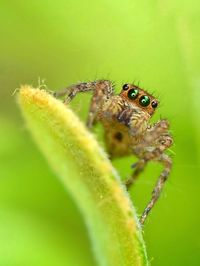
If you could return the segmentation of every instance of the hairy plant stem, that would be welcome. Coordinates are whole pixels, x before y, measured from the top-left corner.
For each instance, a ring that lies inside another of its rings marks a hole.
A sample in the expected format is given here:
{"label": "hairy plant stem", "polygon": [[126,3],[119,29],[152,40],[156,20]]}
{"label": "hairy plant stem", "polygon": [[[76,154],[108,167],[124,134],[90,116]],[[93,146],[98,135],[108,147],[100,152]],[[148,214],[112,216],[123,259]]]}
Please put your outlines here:
{"label": "hairy plant stem", "polygon": [[[145,248],[140,227],[138,223],[134,208],[124,187],[120,181],[119,177],[103,150],[100,147],[94,137],[86,128],[83,124],[70,108],[43,90],[31,88],[30,86],[23,86],[20,90],[18,96],[18,101],[30,131],[36,142],[48,161],[49,165],[60,178],[67,191],[71,194],[79,208],[83,216],[88,229],[97,263],[102,266],[109,266],[148,265]],[[77,256],[79,251],[77,249]]]}

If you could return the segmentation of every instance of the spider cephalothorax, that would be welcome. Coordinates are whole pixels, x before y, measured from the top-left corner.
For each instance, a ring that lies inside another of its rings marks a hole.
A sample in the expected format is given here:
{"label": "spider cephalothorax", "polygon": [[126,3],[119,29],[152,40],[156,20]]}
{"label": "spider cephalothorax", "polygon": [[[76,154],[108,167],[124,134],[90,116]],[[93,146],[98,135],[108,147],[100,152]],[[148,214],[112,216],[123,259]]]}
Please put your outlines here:
{"label": "spider cephalothorax", "polygon": [[143,224],[149,212],[159,197],[162,188],[170,172],[172,163],[170,157],[163,152],[172,145],[173,140],[168,131],[169,127],[167,120],[160,120],[156,123],[150,125],[149,121],[158,105],[158,101],[150,94],[141,88],[133,84],[124,84],[120,93],[115,95],[112,82],[105,80],[97,80],[99,81],[81,83],[71,86],[60,92],[55,93],[55,97],[66,96],[65,103],[69,102],[74,98],[77,93],[82,92],[91,91],[93,92],[87,124],[90,129],[97,121],[101,122],[105,130],[105,139],[108,151],[111,158],[133,154],[138,157],[138,162],[134,165],[135,169],[131,177],[126,182],[127,189],[131,186],[149,161],[152,160],[163,163],[164,169],[161,173],[152,193],[152,197],[145,209],[140,219],[141,224]]}
{"label": "spider cephalothorax", "polygon": [[122,92],[121,90],[120,96],[125,97],[130,103],[135,105],[142,109],[151,115],[153,114],[158,105],[158,101],[151,95],[142,89],[137,86],[129,84],[124,84],[123,87]]}

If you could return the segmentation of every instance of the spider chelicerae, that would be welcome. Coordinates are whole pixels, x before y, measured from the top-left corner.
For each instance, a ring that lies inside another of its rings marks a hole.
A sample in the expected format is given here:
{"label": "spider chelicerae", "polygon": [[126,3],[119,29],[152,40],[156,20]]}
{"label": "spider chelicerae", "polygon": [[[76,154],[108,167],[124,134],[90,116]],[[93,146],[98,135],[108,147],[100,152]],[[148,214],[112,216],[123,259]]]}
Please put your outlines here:
{"label": "spider chelicerae", "polygon": [[149,161],[159,161],[164,167],[153,190],[151,198],[140,218],[140,223],[143,225],[148,214],[158,199],[165,182],[167,179],[171,170],[172,164],[172,159],[164,152],[173,144],[173,139],[169,132],[169,125],[168,121],[164,119],[152,124],[149,121],[158,106],[158,101],[150,94],[140,87],[133,84],[124,84],[120,93],[115,95],[114,90],[114,86],[112,82],[108,80],[98,80],[91,82],[85,82],[73,85],[61,91],[53,93],[55,97],[65,97],[64,103],[68,103],[75,97],[77,93],[82,92],[92,91],[93,95],[91,101],[87,123],[87,125],[90,129],[96,122],[102,123],[105,131],[105,140],[108,152],[111,158],[134,154],[138,159],[137,163],[134,164],[134,170],[131,176],[126,182],[127,189],[131,189],[130,188],[143,170]]}

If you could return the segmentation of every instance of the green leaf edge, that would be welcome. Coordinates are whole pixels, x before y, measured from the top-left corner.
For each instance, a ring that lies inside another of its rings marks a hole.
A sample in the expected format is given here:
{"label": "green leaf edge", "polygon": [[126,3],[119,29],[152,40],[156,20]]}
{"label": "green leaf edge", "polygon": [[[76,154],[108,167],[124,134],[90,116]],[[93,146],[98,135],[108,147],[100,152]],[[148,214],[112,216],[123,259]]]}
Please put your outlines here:
{"label": "green leaf edge", "polygon": [[141,229],[132,203],[116,171],[113,167],[106,154],[99,145],[93,134],[88,131],[84,125],[68,106],[64,105],[61,101],[56,99],[44,90],[32,88],[31,86],[25,85],[20,88],[18,95],[18,102],[29,129],[33,137],[46,158],[50,166],[61,180],[64,186],[74,199],[84,218],[91,240],[93,249],[98,265],[103,266],[118,266],[149,265],[147,257]]}

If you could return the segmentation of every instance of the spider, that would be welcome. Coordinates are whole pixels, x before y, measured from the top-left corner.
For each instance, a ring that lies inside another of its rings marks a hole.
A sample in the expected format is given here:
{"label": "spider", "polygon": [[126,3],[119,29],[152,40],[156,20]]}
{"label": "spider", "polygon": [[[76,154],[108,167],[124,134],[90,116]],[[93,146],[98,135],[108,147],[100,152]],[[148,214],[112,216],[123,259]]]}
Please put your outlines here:
{"label": "spider", "polygon": [[53,93],[55,97],[67,96],[65,98],[64,103],[68,103],[75,97],[77,93],[82,92],[92,91],[93,95],[91,101],[87,123],[87,125],[90,129],[96,122],[101,122],[105,131],[105,140],[108,152],[111,158],[134,154],[139,160],[132,166],[134,170],[132,174],[125,183],[127,189],[130,189],[147,164],[151,160],[160,162],[164,167],[153,190],[151,198],[143,212],[140,218],[141,225],[143,225],[149,213],[159,197],[164,184],[168,177],[172,166],[172,161],[170,157],[163,152],[172,145],[173,139],[169,132],[169,124],[167,120],[160,120],[154,124],[150,124],[149,121],[158,106],[158,101],[150,94],[140,87],[133,84],[124,84],[120,93],[116,95],[114,92],[114,86],[112,82],[108,80],[99,80],[91,82],[85,82],[70,86],[62,91]]}

